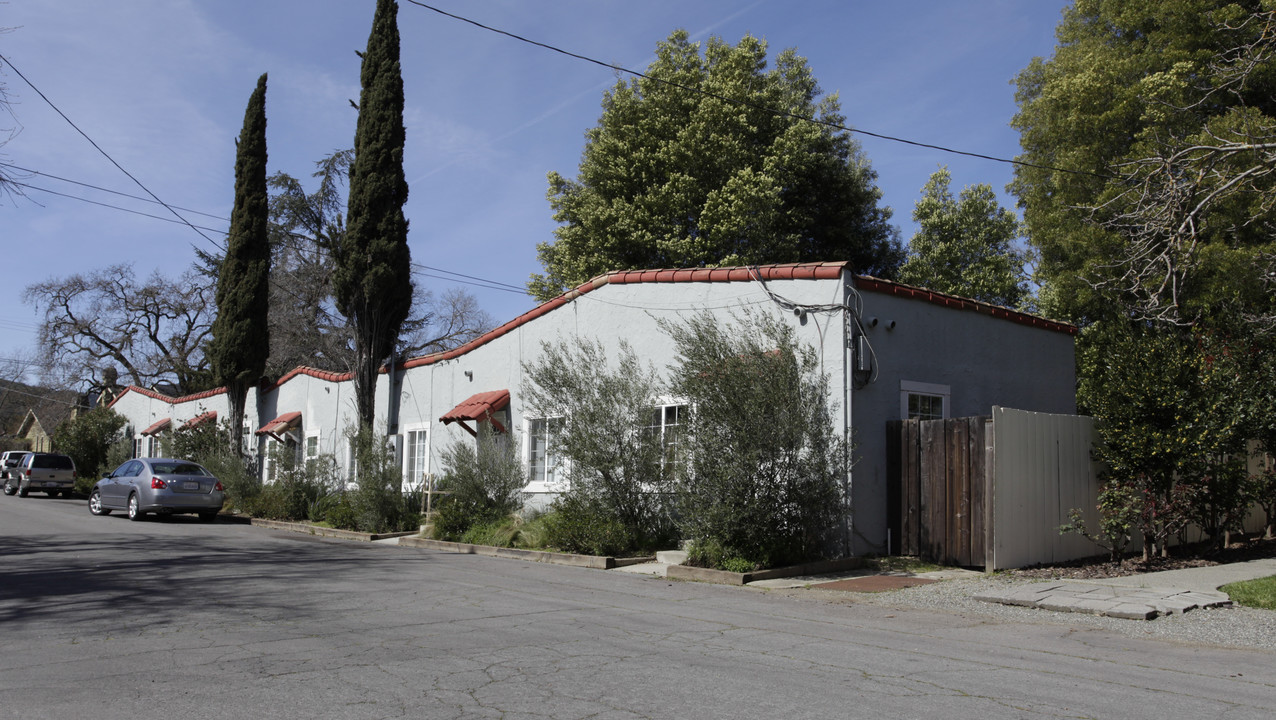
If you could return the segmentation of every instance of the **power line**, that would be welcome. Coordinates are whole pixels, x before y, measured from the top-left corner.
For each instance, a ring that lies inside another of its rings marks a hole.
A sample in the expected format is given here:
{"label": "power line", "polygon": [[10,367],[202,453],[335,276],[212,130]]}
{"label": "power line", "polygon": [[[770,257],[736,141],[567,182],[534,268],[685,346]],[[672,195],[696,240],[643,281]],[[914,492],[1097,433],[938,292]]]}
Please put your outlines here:
{"label": "power line", "polygon": [[432,6],[418,0],[405,0],[409,3],[452,19],[528,44],[621,73],[716,99],[736,105],[782,117],[815,124],[835,130],[858,134],[882,140],[935,150],[946,153],[1026,167],[1108,179],[1120,179],[1113,176],[1088,171],[1063,168],[1004,158],[946,147],[845,126],[832,122],[766,107],[744,100],[728,97],[699,88],[659,78],[612,63],[602,61],[512,33]]}
{"label": "power line", "polygon": [[[0,167],[10,168],[21,172],[44,177],[115,195],[153,204],[164,204],[152,199],[126,193],[119,191],[34,170],[7,163],[0,163]],[[229,222],[228,218],[200,211],[178,206],[171,207],[186,212]],[[171,222],[181,222],[168,218],[159,218]],[[211,230],[210,228],[200,228]]]}
{"label": "power line", "polygon": [[[423,276],[487,289],[526,295],[526,289],[515,285],[412,262],[414,272]],[[223,229],[195,226],[188,222],[77,196],[22,182],[14,182],[15,186],[106,208],[171,223],[183,224],[216,233],[224,233]],[[1,164],[6,167],[14,167],[22,171],[145,202],[158,202],[149,199],[80,182],[37,171]],[[192,210],[186,211],[229,222],[227,218]],[[309,237],[300,233],[288,232],[290,238],[311,241]],[[331,256],[331,252],[316,246],[313,251],[320,255]],[[225,249],[219,241],[209,239],[219,249]],[[285,245],[291,249],[300,250],[296,245]]]}
{"label": "power line", "polygon": [[188,226],[211,244],[212,240],[187,220],[172,207],[165,203],[139,180],[126,170],[108,153],[103,149],[86,133],[82,130],[64,113],[6,57],[0,53],[0,60],[6,64],[61,117],[119,170],[141,188],[152,198],[167,209],[183,223]]}

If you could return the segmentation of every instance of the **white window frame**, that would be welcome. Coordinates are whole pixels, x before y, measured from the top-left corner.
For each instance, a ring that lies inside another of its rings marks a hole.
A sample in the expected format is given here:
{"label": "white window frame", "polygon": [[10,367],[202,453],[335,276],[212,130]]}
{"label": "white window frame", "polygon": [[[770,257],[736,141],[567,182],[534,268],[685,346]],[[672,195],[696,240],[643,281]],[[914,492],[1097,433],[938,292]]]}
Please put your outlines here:
{"label": "white window frame", "polygon": [[531,417],[525,419],[523,430],[523,446],[524,464],[530,477],[535,470],[534,457],[538,435],[535,430],[540,422],[545,424],[544,442],[546,446],[544,466],[547,470],[539,477],[532,476],[525,492],[560,492],[566,489],[565,462],[555,452],[549,429],[549,423],[564,421],[561,415],[552,417]]}
{"label": "white window frame", "polygon": [[[424,486],[423,477],[430,473],[430,427],[427,423],[407,426],[402,435],[402,468],[405,490],[418,488]],[[418,455],[417,450],[422,451]]]}
{"label": "white window frame", "polygon": [[900,419],[909,419],[909,396],[937,397],[941,399],[941,419],[946,419],[950,417],[951,398],[951,386],[943,384],[927,383],[912,381],[900,380]]}
{"label": "white window frame", "polygon": [[[664,399],[652,407],[653,415],[658,413],[660,423],[659,428],[662,453],[662,470],[671,463],[667,453],[669,448],[668,428],[673,427],[681,428],[680,442],[685,442],[685,437],[688,415],[691,409],[688,403],[670,399]],[[667,423],[667,411],[671,408],[677,409],[678,423]],[[654,423],[649,423],[646,427],[653,430],[658,429]]]}

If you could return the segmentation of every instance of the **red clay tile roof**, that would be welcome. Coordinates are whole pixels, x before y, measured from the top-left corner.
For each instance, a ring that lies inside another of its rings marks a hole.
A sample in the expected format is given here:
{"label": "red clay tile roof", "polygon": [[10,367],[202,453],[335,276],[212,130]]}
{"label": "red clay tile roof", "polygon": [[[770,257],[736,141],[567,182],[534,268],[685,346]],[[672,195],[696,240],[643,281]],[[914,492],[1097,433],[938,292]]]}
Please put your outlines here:
{"label": "red clay tile roof", "polygon": [[300,422],[302,414],[298,411],[281,414],[256,431],[255,434],[273,434],[286,431]]}
{"label": "red clay tile roof", "polygon": [[171,423],[171,418],[162,418],[146,428],[141,433],[143,436],[156,434],[168,428]]}
{"label": "red clay tile roof", "polygon": [[222,387],[174,398],[150,389],[130,385],[117,395],[106,407],[112,407],[125,395],[129,392],[136,392],[172,405],[213,397],[227,392],[226,388]]}
{"label": "red clay tile roof", "polygon": [[562,306],[591,291],[609,284],[713,282],[746,282],[760,279],[764,281],[800,279],[837,279],[847,268],[846,262],[827,262],[822,263],[782,264],[748,267],[702,268],[614,271],[596,277],[574,289],[544,303],[477,338],[455,349],[407,360],[401,367],[408,369],[455,358],[496,339]]}
{"label": "red clay tile roof", "polygon": [[1000,306],[894,282],[866,276],[855,276],[855,285],[857,289],[925,301],[937,305],[976,312],[1022,324],[1068,334],[1074,335],[1079,331],[1075,325],[1046,319]]}
{"label": "red clay tile roof", "polygon": [[345,382],[353,379],[353,373],[348,372],[344,373],[339,373],[302,366],[294,369],[290,371],[275,382],[262,388],[267,391],[277,389],[290,380],[300,375],[304,375],[330,382]]}
{"label": "red clay tile roof", "polygon": [[508,406],[510,401],[510,394],[509,389],[484,392],[473,395],[439,418],[445,425],[451,422],[467,420],[480,420],[488,418],[491,414]]}
{"label": "red clay tile roof", "polygon": [[209,421],[215,421],[217,417],[217,411],[208,411],[197,416],[185,423],[182,427],[182,429],[192,429],[201,425]]}

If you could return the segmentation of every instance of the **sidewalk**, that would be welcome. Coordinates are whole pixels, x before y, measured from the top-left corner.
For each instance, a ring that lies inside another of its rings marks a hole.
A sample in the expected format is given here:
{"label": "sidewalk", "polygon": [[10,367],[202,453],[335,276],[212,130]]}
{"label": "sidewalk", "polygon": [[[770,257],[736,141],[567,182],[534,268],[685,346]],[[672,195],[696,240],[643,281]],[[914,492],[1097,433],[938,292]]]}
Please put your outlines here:
{"label": "sidewalk", "polygon": [[1230,583],[1276,575],[1276,559],[1263,559],[1246,562],[1159,572],[1097,580],[1074,580],[1025,583],[1010,589],[975,595],[976,600],[1066,612],[1076,612],[1122,618],[1149,620],[1162,615],[1187,612],[1193,609],[1226,606],[1232,601],[1217,588]]}

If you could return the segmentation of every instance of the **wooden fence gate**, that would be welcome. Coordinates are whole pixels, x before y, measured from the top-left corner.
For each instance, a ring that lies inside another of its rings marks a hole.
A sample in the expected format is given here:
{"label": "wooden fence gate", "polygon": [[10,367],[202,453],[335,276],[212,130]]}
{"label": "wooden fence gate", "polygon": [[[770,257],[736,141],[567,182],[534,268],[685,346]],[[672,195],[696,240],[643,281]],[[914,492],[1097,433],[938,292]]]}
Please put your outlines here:
{"label": "wooden fence gate", "polygon": [[984,567],[986,558],[986,527],[989,504],[986,499],[987,439],[991,418],[986,415],[957,419],[892,421],[887,423],[887,465],[889,553],[916,556],[937,563],[967,567]]}

